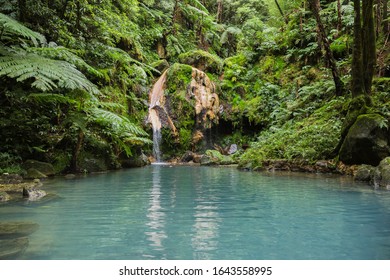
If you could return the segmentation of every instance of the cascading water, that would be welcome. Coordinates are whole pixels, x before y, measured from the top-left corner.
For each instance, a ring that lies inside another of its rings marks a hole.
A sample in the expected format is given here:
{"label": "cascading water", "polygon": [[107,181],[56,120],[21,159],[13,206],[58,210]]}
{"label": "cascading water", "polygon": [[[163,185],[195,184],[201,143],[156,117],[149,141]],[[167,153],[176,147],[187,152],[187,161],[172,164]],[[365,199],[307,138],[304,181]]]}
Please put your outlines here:
{"label": "cascading water", "polygon": [[177,120],[178,116],[173,113],[182,110],[182,106],[176,106],[182,102],[187,102],[193,107],[195,115],[191,144],[195,147],[200,141],[204,142],[203,146],[209,149],[213,147],[211,132],[212,126],[218,123],[218,114],[220,109],[219,100],[214,83],[208,78],[207,74],[195,68],[192,68],[191,78],[191,82],[186,85],[185,100],[183,101],[183,96],[179,97],[179,101],[173,102],[175,97],[165,95],[164,92],[166,85],[168,70],[166,70],[156,82],[149,93],[149,111],[148,122],[151,123],[153,131],[153,155],[157,163],[162,161],[161,148],[162,135],[161,131],[162,127],[170,129],[173,140],[180,144],[180,139],[178,131],[170,115],[176,118],[177,124],[181,122]]}
{"label": "cascading water", "polygon": [[150,98],[149,109],[149,114],[148,118],[150,123],[152,124],[153,134],[153,154],[157,162],[161,162],[161,153],[160,149],[161,139],[161,122],[158,109],[161,104],[161,100],[163,97],[164,87],[166,76],[167,70],[162,75],[157,81],[154,85],[150,93],[149,100]]}

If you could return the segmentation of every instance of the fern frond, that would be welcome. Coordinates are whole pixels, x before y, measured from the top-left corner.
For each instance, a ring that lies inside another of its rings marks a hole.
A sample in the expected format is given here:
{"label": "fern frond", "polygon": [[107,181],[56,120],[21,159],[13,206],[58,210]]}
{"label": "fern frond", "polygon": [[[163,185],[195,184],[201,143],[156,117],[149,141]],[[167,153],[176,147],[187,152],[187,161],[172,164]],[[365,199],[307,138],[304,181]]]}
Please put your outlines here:
{"label": "fern frond", "polygon": [[[42,45],[46,43],[46,41],[45,37],[41,34],[30,29],[26,27],[17,21],[9,17],[4,14],[0,13],[0,29],[2,29],[2,36],[7,37],[5,36],[10,36],[11,39],[14,36],[16,36],[28,39],[36,46],[40,44]],[[0,40],[2,40],[1,36]]]}
{"label": "fern frond", "polygon": [[43,104],[49,103],[62,104],[69,104],[74,103],[76,102],[72,99],[66,96],[58,94],[46,93],[34,93],[28,95],[28,99],[29,99],[32,101]]}
{"label": "fern frond", "polygon": [[130,121],[130,120],[123,116],[118,115],[112,112],[99,108],[92,108],[89,110],[91,118],[95,120],[96,122],[106,126],[110,125],[115,132],[121,132],[120,134],[130,133],[130,135],[137,136],[147,136],[148,134],[141,128],[135,124]]}
{"label": "fern frond", "polygon": [[104,75],[98,71],[87,63],[81,58],[71,50],[65,47],[61,46],[52,46],[46,47],[36,48],[38,47],[32,48],[28,48],[27,51],[32,52],[44,57],[57,60],[62,60],[70,63],[74,65],[79,69],[84,70],[96,77],[101,77]]}
{"label": "fern frond", "polygon": [[98,94],[99,92],[96,86],[92,83],[79,71],[75,67],[75,66],[65,61],[54,60],[37,55],[32,53],[28,53],[20,49],[19,52],[14,53],[6,52],[6,55],[0,57],[0,76],[6,76],[11,78],[15,78],[19,82],[23,82],[30,79],[34,79],[35,81],[31,83],[31,87],[44,91],[51,91],[54,89],[59,88],[72,89],[70,90],[81,89],[93,94]]}

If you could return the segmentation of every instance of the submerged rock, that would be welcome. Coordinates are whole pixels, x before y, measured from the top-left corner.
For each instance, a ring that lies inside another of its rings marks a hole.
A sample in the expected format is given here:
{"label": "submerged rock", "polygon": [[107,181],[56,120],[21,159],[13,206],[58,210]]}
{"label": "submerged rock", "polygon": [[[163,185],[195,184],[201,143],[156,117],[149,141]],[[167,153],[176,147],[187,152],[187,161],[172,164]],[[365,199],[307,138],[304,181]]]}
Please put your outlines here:
{"label": "submerged rock", "polygon": [[382,159],[390,155],[389,136],[389,132],[383,124],[385,120],[380,114],[365,114],[359,116],[349,130],[340,150],[339,157],[341,161],[347,164],[367,164],[377,166]]}
{"label": "submerged rock", "polygon": [[0,202],[5,202],[11,199],[11,197],[8,193],[4,192],[1,192],[0,190]]}
{"label": "submerged rock", "polygon": [[36,223],[30,222],[1,222],[0,225],[0,239],[9,239],[13,238],[24,237],[29,235],[36,231],[39,227],[40,226]]}
{"label": "submerged rock", "polygon": [[23,254],[27,247],[28,247],[29,241],[27,237],[23,237],[19,238],[13,239],[0,240],[0,259],[4,260],[17,258],[19,255]]}

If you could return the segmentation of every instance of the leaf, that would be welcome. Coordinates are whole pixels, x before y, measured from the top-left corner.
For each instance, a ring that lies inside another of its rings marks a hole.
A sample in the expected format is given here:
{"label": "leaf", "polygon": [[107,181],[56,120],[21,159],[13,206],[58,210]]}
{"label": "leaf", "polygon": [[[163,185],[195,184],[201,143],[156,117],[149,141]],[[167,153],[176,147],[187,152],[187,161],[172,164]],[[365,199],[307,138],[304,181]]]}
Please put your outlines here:
{"label": "leaf", "polygon": [[[41,34],[37,32],[35,32],[28,28],[23,25],[17,21],[1,13],[0,14],[0,31],[2,28],[2,36],[7,36],[11,35],[11,37],[16,35],[17,36],[25,38],[30,39],[32,43],[36,46],[40,44],[42,45],[46,43],[46,41],[45,37]],[[1,36],[0,39],[2,39]]]}

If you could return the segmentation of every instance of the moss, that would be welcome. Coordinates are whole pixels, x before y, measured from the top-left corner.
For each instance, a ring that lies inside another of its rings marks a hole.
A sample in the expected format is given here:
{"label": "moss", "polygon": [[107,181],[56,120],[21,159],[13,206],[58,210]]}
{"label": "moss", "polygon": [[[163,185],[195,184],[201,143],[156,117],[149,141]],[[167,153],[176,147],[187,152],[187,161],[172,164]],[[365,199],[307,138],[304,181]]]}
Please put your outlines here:
{"label": "moss", "polygon": [[186,90],[187,85],[191,82],[192,76],[192,67],[188,65],[176,63],[169,68],[167,75],[166,87],[169,92],[174,93],[178,90]]}
{"label": "moss", "polygon": [[158,60],[152,63],[151,66],[157,70],[162,73],[163,72],[167,69],[169,68],[169,64],[167,60],[163,59],[162,60]]}
{"label": "moss", "polygon": [[193,50],[195,51],[190,51],[179,55],[179,62],[185,64],[190,65],[203,71],[208,72],[220,74],[222,70],[223,66],[223,62],[222,61],[217,55],[211,54],[205,51],[201,50]]}

